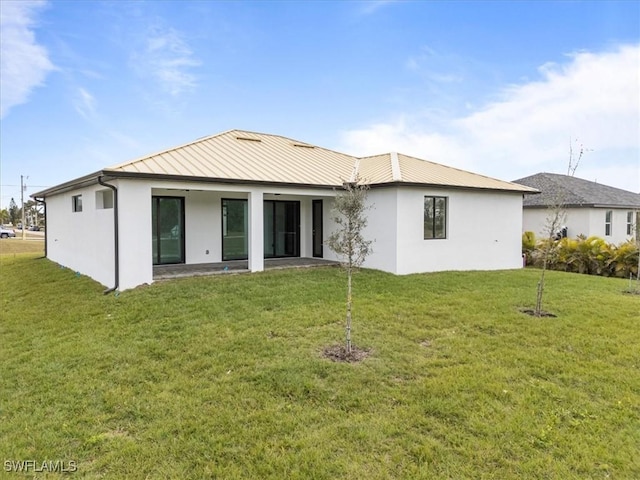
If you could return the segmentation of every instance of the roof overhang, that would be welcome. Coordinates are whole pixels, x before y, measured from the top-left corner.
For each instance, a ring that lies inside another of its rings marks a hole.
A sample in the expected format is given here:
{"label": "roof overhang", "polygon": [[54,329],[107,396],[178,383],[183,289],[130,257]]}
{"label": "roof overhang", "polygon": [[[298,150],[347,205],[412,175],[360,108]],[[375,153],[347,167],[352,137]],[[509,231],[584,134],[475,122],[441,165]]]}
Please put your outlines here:
{"label": "roof overhang", "polygon": [[[105,169],[32,194],[31,198],[44,198],[89,186],[97,184],[100,177],[104,179],[116,179],[120,178],[127,179],[203,183],[217,184],[286,187],[321,189],[340,189],[342,184],[318,184],[263,181],[240,179],[219,178],[162,174],[118,171]],[[369,184],[370,188],[414,187],[421,188],[448,189],[482,191],[490,191],[517,194],[536,194],[541,193],[528,187],[521,189],[505,189],[458,185],[447,185],[436,183],[415,183],[399,181]]]}
{"label": "roof overhang", "polygon": [[[565,204],[561,206],[563,209],[578,208],[590,208],[613,209],[636,210],[640,210],[640,205],[610,204]],[[553,206],[547,205],[523,205],[523,208],[530,209],[548,209]]]}

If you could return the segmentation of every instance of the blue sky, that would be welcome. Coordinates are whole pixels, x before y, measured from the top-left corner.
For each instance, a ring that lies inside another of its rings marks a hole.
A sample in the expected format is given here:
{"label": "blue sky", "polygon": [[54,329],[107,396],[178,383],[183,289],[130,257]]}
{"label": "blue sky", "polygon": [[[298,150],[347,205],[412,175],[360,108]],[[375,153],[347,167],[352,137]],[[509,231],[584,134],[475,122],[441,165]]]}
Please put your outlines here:
{"label": "blue sky", "polygon": [[20,200],[20,175],[27,175],[27,194],[112,165],[233,128],[277,134],[359,156],[395,151],[511,181],[541,171],[566,173],[570,145],[587,148],[576,176],[640,192],[640,1],[507,2],[459,1],[224,2],[210,1],[0,1],[1,23],[1,120],[0,127],[1,205],[6,208],[11,197]]}

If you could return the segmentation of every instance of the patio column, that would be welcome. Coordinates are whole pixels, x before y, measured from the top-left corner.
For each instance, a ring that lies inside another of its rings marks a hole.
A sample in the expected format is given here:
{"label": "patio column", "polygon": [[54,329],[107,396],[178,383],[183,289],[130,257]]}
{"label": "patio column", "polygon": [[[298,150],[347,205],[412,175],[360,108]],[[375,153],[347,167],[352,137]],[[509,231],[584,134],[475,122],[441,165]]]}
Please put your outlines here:
{"label": "patio column", "polygon": [[264,223],[263,212],[264,208],[263,203],[263,195],[262,191],[251,191],[248,195],[249,231],[248,265],[250,272],[264,271]]}

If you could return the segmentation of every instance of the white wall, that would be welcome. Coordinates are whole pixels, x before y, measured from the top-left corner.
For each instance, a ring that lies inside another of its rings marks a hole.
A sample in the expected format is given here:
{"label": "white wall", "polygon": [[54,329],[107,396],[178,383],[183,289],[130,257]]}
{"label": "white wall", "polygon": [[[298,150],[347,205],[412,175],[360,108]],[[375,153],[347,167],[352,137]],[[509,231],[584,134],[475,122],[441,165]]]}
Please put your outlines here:
{"label": "white wall", "polygon": [[397,220],[400,214],[398,207],[398,194],[399,190],[396,186],[389,188],[376,188],[369,190],[367,196],[369,209],[366,213],[368,220],[368,225],[363,234],[366,240],[373,240],[372,252],[365,262],[364,267],[373,268],[397,274],[398,262],[398,229]]}
{"label": "white wall", "polygon": [[[593,208],[567,208],[564,225],[568,227],[568,236],[575,239],[578,235],[591,236],[597,236],[604,239],[610,243],[618,244],[635,237],[626,234],[627,222],[627,212],[632,211],[628,209]],[[549,214],[549,210],[545,208],[529,208],[523,210],[523,231],[531,231],[535,233],[537,238],[548,238],[547,218]],[[612,210],[612,231],[610,236],[605,236],[605,216],[607,210]]]}
{"label": "white wall", "polygon": [[[514,193],[472,190],[425,188],[402,188],[397,190],[398,219],[397,240],[397,274],[452,270],[488,270],[522,268],[521,241],[522,217],[522,198],[520,194]],[[447,239],[424,239],[424,196],[438,196],[448,197],[447,218]]]}
{"label": "white wall", "polygon": [[[97,185],[52,196],[46,198],[47,220],[46,232],[47,244],[47,256],[51,260],[93,278],[105,286],[112,287],[115,281],[114,272],[114,209],[96,208],[96,192],[106,190],[103,186]],[[72,199],[73,195],[82,195],[82,212],[72,212]]]}
{"label": "white wall", "polygon": [[[369,192],[368,226],[365,232],[366,239],[374,240],[373,250],[363,266],[400,274],[446,270],[508,269],[521,267],[522,200],[520,194],[470,190],[407,187],[372,188]],[[185,230],[186,264],[221,262],[221,198],[248,198],[248,193],[259,194],[265,199],[300,200],[301,215],[300,236],[301,256],[311,256],[311,200],[322,199],[324,216],[323,233],[325,241],[335,227],[331,217],[334,191],[316,189],[256,187],[194,183],[152,182],[144,180],[121,179],[111,182],[118,187],[119,203],[120,259],[120,290],[153,282],[151,201],[153,195],[183,196],[185,200]],[[105,189],[101,186],[94,186],[47,198],[48,255],[50,259],[88,275],[107,286],[113,286],[114,272],[113,209],[96,208],[96,191]],[[447,239],[425,240],[423,231],[424,195],[447,196]],[[72,213],[72,195],[83,194],[83,212]],[[325,245],[323,249],[324,258],[336,260],[336,255]]]}
{"label": "white wall", "polygon": [[119,289],[124,290],[146,283],[150,284],[153,280],[152,255],[152,223],[151,200],[151,182],[131,179],[120,179],[113,182],[118,188],[119,216],[119,232],[120,280]]}

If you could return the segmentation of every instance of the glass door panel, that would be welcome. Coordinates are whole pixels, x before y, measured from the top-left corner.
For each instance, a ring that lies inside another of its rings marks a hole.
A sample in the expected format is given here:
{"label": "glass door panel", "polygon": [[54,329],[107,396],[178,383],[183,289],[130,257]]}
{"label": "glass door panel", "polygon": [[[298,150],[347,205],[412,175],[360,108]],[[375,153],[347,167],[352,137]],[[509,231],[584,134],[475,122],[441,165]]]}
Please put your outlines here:
{"label": "glass door panel", "polygon": [[244,199],[222,199],[222,260],[243,260],[248,258],[248,202]]}
{"label": "glass door panel", "polygon": [[185,259],[185,242],[184,213],[184,198],[180,197],[169,197],[153,196],[152,201],[152,251],[154,264],[167,264],[184,263]]}
{"label": "glass door panel", "polygon": [[312,251],[313,257],[323,258],[323,205],[322,200],[312,200]]}
{"label": "glass door panel", "polygon": [[299,256],[299,227],[300,221],[299,217],[300,205],[298,201],[278,201],[266,200],[264,203],[264,234],[265,258],[284,257],[292,257]]}

